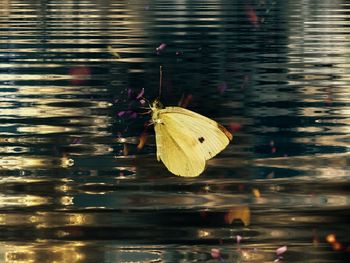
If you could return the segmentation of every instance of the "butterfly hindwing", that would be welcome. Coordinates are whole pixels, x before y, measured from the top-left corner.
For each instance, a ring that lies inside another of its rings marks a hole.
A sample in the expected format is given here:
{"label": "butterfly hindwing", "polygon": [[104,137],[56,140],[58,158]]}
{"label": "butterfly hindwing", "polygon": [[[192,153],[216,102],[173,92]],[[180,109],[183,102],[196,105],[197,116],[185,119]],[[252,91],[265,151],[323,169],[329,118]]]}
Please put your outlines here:
{"label": "butterfly hindwing", "polygon": [[197,142],[193,138],[186,136],[182,127],[176,126],[173,120],[165,117],[165,119],[161,119],[161,123],[155,123],[155,127],[157,151],[157,159],[162,161],[170,172],[180,176],[191,177],[197,176],[205,170],[205,159],[197,148],[193,148],[193,144]]}

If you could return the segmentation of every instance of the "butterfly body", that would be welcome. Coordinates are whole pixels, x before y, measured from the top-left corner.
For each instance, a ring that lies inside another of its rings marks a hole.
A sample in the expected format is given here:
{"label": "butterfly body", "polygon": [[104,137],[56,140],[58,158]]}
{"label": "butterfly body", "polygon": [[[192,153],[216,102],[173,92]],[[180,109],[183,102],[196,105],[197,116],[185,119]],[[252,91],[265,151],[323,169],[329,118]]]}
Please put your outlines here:
{"label": "butterfly body", "polygon": [[210,159],[226,148],[232,138],[232,134],[222,126],[216,122],[204,116],[181,107],[164,107],[157,99],[151,104],[152,120],[155,130],[157,150],[157,160],[163,162],[169,171],[176,175],[188,177],[194,177],[199,175],[205,170],[206,160]]}

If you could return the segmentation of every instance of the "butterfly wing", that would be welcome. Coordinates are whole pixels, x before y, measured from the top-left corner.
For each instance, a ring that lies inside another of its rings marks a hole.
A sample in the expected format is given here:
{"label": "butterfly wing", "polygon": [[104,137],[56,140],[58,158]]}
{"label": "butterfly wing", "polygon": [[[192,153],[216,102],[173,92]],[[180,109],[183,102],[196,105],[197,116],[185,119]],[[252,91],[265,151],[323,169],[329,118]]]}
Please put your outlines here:
{"label": "butterfly wing", "polygon": [[167,121],[171,120],[172,126],[176,126],[180,127],[186,131],[186,136],[191,137],[196,140],[195,147],[200,149],[200,151],[206,160],[210,159],[226,148],[232,138],[232,134],[228,131],[221,125],[217,123],[217,122],[195,112],[179,107],[168,107],[163,110],[161,110],[160,115],[161,119],[165,119]]}
{"label": "butterfly wing", "polygon": [[155,126],[157,149],[157,160],[161,159],[167,168],[174,174],[182,176],[197,176],[202,173],[205,167],[205,161],[211,158],[224,149],[232,138],[232,135],[222,126],[216,122],[202,115],[180,107],[168,107],[158,111],[158,121],[155,122]]}
{"label": "butterfly wing", "polygon": [[173,123],[172,119],[165,118],[162,122],[155,123],[155,128],[157,151],[157,159],[162,161],[169,171],[176,175],[188,177],[193,177],[197,176],[205,170],[205,159],[199,150],[192,147],[196,142],[193,138],[186,135],[183,130],[174,123]]}

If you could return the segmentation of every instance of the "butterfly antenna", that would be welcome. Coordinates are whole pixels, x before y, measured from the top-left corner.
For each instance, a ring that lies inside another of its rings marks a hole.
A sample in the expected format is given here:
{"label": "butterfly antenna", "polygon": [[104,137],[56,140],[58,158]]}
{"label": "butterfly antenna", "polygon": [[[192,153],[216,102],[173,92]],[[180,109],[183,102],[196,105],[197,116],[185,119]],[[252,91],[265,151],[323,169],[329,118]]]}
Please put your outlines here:
{"label": "butterfly antenna", "polygon": [[162,65],[161,67],[160,65],[160,72],[159,87],[159,98],[160,100],[162,89],[163,75]]}

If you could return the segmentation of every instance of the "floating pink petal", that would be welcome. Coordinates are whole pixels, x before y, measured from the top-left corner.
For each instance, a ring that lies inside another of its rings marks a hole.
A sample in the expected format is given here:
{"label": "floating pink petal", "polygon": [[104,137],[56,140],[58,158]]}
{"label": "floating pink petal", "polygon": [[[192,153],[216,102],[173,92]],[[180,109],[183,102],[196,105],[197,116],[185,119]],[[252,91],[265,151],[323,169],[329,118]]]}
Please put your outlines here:
{"label": "floating pink petal", "polygon": [[258,17],[254,8],[248,5],[245,8],[245,12],[247,17],[251,24],[253,24],[256,28],[260,26],[259,17]]}
{"label": "floating pink petal", "polygon": [[74,138],[72,142],[72,144],[80,144],[81,142],[81,138]]}
{"label": "floating pink petal", "polygon": [[227,84],[228,83],[224,82],[222,83],[218,86],[218,90],[221,95],[224,94],[224,93],[227,89]]}
{"label": "floating pink petal", "polygon": [[211,254],[212,258],[216,259],[220,259],[221,258],[221,254],[219,249],[215,248],[211,249]]}
{"label": "floating pink petal", "polygon": [[130,98],[133,94],[133,90],[129,88],[127,91],[128,97]]}
{"label": "floating pink petal", "polygon": [[240,130],[241,130],[242,127],[241,124],[237,123],[232,122],[234,123],[230,123],[228,127],[231,132],[236,132]]}
{"label": "floating pink petal", "polygon": [[276,250],[276,254],[277,256],[281,256],[283,254],[287,251],[287,246],[283,246],[281,247]]}
{"label": "floating pink petal", "polygon": [[137,95],[136,99],[139,99],[143,97],[144,93],[144,88],[142,88],[142,89],[138,95]]}
{"label": "floating pink petal", "polygon": [[83,83],[91,77],[91,70],[89,67],[81,66],[77,66],[79,67],[74,67],[69,69],[69,73],[71,76],[71,80],[70,80],[73,85],[79,85]]}
{"label": "floating pink petal", "polygon": [[242,237],[240,235],[236,235],[236,240],[238,245],[239,245],[241,240],[242,240]]}
{"label": "floating pink petal", "polygon": [[163,43],[159,45],[156,49],[157,52],[159,52],[165,49],[167,45],[164,43]]}
{"label": "floating pink petal", "polygon": [[117,113],[118,117],[123,117],[121,116],[125,115],[125,111],[121,111]]}
{"label": "floating pink petal", "polygon": [[137,113],[136,112],[132,112],[130,115],[131,118],[137,118]]}
{"label": "floating pink petal", "polygon": [[193,98],[192,94],[188,94],[185,98],[183,95],[179,103],[177,104],[181,107],[186,108],[192,100]]}

